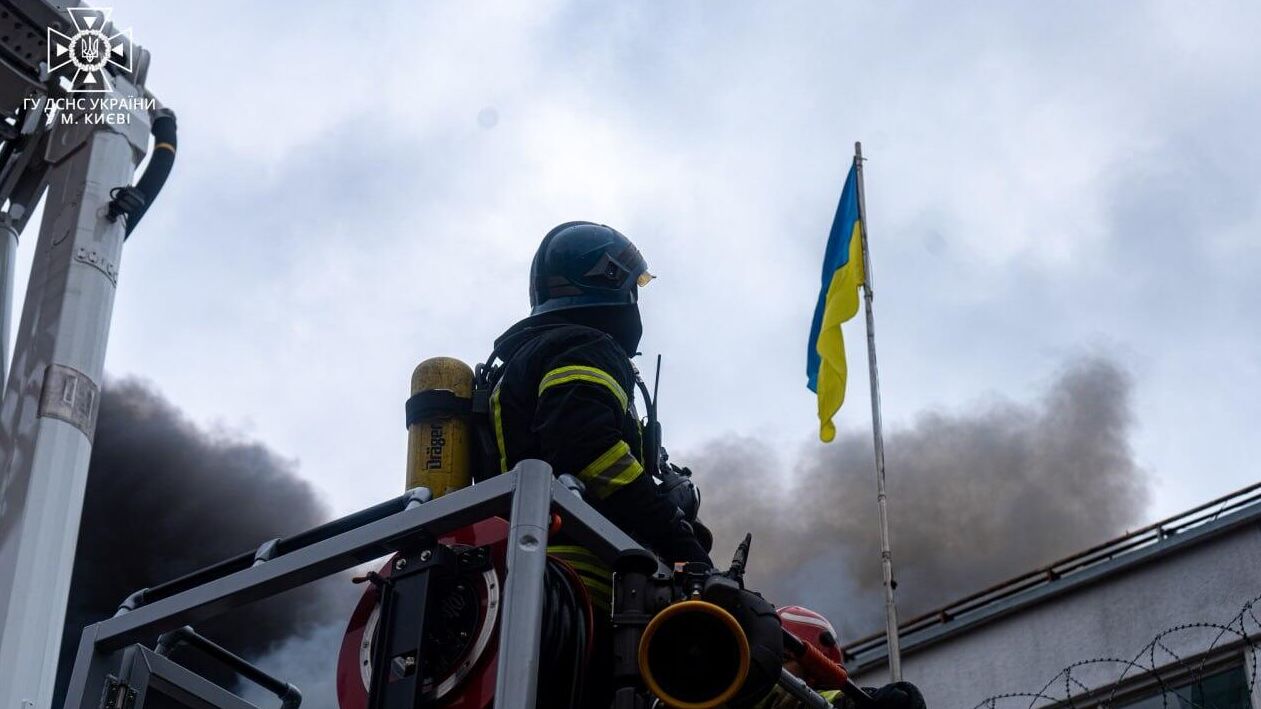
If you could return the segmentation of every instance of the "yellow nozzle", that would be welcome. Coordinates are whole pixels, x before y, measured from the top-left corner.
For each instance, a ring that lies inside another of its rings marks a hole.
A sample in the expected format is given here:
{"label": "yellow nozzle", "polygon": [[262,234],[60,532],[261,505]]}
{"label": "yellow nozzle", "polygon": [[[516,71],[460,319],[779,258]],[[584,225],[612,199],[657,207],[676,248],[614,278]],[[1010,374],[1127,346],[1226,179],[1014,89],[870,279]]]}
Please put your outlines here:
{"label": "yellow nozzle", "polygon": [[723,705],[735,696],[746,680],[750,665],[750,651],[746,635],[736,619],[723,608],[705,601],[687,600],[670,605],[654,616],[645,629],[638,648],[638,667],[648,689],[663,702],[674,709],[711,709]]}

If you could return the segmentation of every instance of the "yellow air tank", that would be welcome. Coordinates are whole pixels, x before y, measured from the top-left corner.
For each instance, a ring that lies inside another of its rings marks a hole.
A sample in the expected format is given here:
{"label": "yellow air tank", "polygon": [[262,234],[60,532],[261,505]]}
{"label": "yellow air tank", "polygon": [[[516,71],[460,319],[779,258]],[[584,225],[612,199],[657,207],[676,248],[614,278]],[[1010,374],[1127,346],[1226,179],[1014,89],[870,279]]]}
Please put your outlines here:
{"label": "yellow air tank", "polygon": [[411,397],[407,403],[408,444],[406,488],[428,487],[435,498],[470,485],[473,436],[471,420],[471,402],[474,374],[471,368],[460,360],[449,357],[434,357],[421,362],[414,370],[411,380]]}

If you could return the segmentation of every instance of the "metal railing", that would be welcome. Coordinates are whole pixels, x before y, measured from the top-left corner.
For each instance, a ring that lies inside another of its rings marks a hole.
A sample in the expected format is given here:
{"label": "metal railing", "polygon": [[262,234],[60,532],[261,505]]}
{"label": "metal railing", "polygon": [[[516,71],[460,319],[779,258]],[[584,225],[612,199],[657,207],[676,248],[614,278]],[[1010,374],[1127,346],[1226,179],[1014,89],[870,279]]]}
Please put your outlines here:
{"label": "metal railing", "polygon": [[433,539],[487,517],[505,516],[509,523],[504,596],[507,601],[500,614],[496,709],[534,709],[542,611],[544,563],[552,511],[563,520],[567,536],[610,565],[622,554],[643,549],[552,475],[551,467],[541,461],[525,460],[510,472],[433,500],[418,491],[287,539],[268,542],[258,549],[128,597],[116,616],[83,629],[64,709],[98,709],[102,706],[144,708],[151,677],[201,700],[198,706],[245,708],[252,706],[145,646],[178,629],[398,551],[423,538]]}
{"label": "metal railing", "polygon": [[[903,640],[914,640],[914,635],[948,623],[959,617],[1081,572],[1119,557],[1179,535],[1242,509],[1261,502],[1261,483],[1256,483],[1173,516],[1133,531],[1045,566],[999,583],[899,624],[899,633]],[[885,633],[876,633],[847,644],[844,649],[847,660],[878,651],[885,643]]]}

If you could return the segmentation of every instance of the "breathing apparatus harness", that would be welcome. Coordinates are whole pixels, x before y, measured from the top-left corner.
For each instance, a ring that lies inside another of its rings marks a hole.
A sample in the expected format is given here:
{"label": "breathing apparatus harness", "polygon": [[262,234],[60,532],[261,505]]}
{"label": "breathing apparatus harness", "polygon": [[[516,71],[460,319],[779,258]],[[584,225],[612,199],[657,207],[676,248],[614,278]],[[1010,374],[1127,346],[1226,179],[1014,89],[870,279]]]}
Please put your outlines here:
{"label": "breathing apparatus harness", "polygon": [[[659,493],[667,497],[679,511],[679,518],[690,526],[707,552],[712,549],[712,533],[697,517],[701,501],[700,491],[691,479],[692,471],[669,462],[668,453],[662,445],[661,425],[658,418],[658,390],[660,378],[661,358],[658,354],[653,389],[651,394],[632,359],[631,366],[644,403],[646,416],[641,425],[643,459],[641,463],[657,482]],[[474,434],[473,479],[480,482],[499,473],[499,453],[491,413],[491,396],[516,348],[506,342],[495,347],[485,360],[475,366],[471,403],[471,410]],[[520,334],[541,332],[559,325],[538,325],[521,330]]]}

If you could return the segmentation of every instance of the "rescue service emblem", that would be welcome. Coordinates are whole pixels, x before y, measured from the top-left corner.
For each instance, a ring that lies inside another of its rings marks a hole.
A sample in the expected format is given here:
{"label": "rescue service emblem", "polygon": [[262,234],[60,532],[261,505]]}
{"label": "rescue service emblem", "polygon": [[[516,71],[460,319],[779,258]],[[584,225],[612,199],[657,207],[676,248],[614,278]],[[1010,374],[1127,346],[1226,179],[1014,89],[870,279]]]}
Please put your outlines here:
{"label": "rescue service emblem", "polygon": [[107,24],[113,8],[81,8],[68,8],[75,32],[71,36],[49,27],[47,41],[47,64],[52,75],[68,79],[71,93],[104,93],[112,89],[107,68],[112,65],[121,71],[128,72],[132,70],[133,50],[130,28],[120,31]]}

